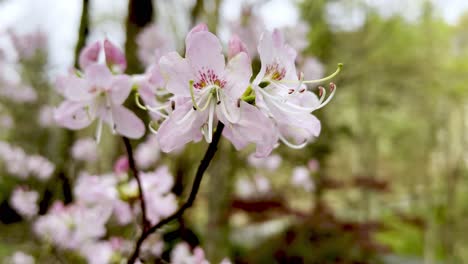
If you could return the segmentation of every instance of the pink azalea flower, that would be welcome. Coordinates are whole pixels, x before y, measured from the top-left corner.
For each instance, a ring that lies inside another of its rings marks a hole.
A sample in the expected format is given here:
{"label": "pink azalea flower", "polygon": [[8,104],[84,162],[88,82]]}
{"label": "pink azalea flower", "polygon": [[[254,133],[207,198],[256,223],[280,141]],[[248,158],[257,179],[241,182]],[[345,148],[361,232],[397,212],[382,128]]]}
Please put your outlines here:
{"label": "pink azalea flower", "polygon": [[158,26],[154,24],[145,28],[138,36],[136,40],[138,47],[138,56],[141,61],[146,65],[151,65],[157,62],[163,54],[172,50],[175,50],[175,44],[172,35],[165,32]]}
{"label": "pink azalea flower", "polygon": [[104,207],[89,207],[79,204],[73,204],[66,206],[60,205],[56,205],[45,215],[38,218],[34,225],[34,231],[38,236],[44,240],[52,243],[60,248],[69,249],[78,249],[87,244],[96,241],[100,238],[105,235],[106,231],[105,225],[110,217],[111,209]]}
{"label": "pink azalea flower", "polygon": [[329,79],[333,77],[338,73],[339,69],[333,74],[326,78],[319,80],[304,81],[301,73],[301,78],[298,78],[295,65],[296,51],[285,43],[281,33],[277,29],[271,34],[267,32],[262,35],[258,48],[259,53],[262,65],[259,73],[256,77],[253,84],[256,94],[256,105],[273,119],[278,127],[281,141],[290,147],[295,148],[302,148],[311,140],[320,134],[321,127],[320,122],[311,112],[320,108],[327,104],[331,99],[335,91],[335,85],[331,85],[332,94],[325,102],[325,89],[321,88],[322,97],[320,99],[313,93],[307,90],[305,84],[321,82]]}
{"label": "pink azalea flower", "polygon": [[73,145],[71,149],[71,153],[73,158],[77,160],[83,161],[92,162],[96,161],[98,157],[97,156],[98,151],[96,141],[91,138],[84,138],[82,139],[78,139]]}
{"label": "pink azalea flower", "polygon": [[[165,80],[161,74],[160,69],[158,64],[152,64],[143,75],[134,75],[133,78],[138,87],[138,94],[136,95],[143,99],[143,103],[140,102],[138,97],[136,99],[136,103],[140,108],[144,110],[148,110],[154,120],[159,120],[162,118],[168,118],[167,113],[170,113],[172,110],[173,104],[171,100],[167,100],[170,94],[165,87]],[[152,128],[151,123],[149,128]]]}
{"label": "pink azalea flower", "polygon": [[298,187],[303,188],[307,191],[309,192],[315,189],[315,185],[312,179],[310,174],[311,174],[310,170],[303,166],[299,166],[294,169],[293,172],[291,180],[292,185]]}
{"label": "pink azalea flower", "polygon": [[156,171],[148,173],[142,173],[140,177],[142,182],[144,195],[146,203],[147,215],[151,223],[155,224],[160,221],[160,219],[168,216],[177,210],[177,203],[175,195],[171,192],[174,182],[174,180],[167,167],[164,166],[157,169]]}
{"label": "pink azalea flower", "polygon": [[37,204],[39,195],[36,191],[29,191],[21,187],[14,190],[10,199],[10,203],[13,208],[21,215],[27,218],[31,218],[36,215],[39,209]]}
{"label": "pink azalea flower", "polygon": [[88,264],[100,264],[111,263],[112,257],[114,253],[113,247],[112,246],[110,242],[106,241],[101,241],[97,242],[94,242],[88,243],[84,245],[80,248],[80,254],[86,258]]}
{"label": "pink azalea flower", "polygon": [[198,142],[204,137],[207,142],[211,142],[214,124],[217,119],[225,125],[223,135],[231,141],[238,150],[251,143],[257,144],[257,156],[265,156],[269,154],[276,143],[277,139],[273,123],[255,107],[238,99],[248,87],[251,74],[250,60],[245,52],[240,52],[225,65],[225,59],[222,53],[222,47],[217,37],[208,31],[205,25],[199,25],[188,34],[186,40],[186,58],[182,58],[175,52],[170,53],[160,59],[161,74],[167,79],[167,90],[174,95],[175,109],[161,125],[157,134],[162,152],[169,152],[179,148],[191,141]]}
{"label": "pink azalea flower", "polygon": [[135,160],[139,168],[143,169],[147,169],[153,165],[159,159],[160,155],[160,150],[159,145],[157,141],[157,139],[154,135],[150,135],[146,140],[146,141],[139,144],[135,151]]}
{"label": "pink azalea flower", "polygon": [[194,251],[191,250],[189,245],[185,242],[180,242],[180,243],[176,245],[171,253],[171,263],[176,264],[188,264],[186,263],[195,264],[209,264],[208,260],[206,260],[205,254],[203,250],[199,246],[192,250]]}
{"label": "pink azalea flower", "polygon": [[54,116],[57,123],[69,129],[81,129],[90,125],[95,119],[99,120],[96,137],[99,142],[103,122],[107,123],[111,128],[114,133],[118,133],[129,138],[138,138],[144,135],[145,127],[143,122],[132,112],[122,105],[130,93],[132,88],[132,83],[130,77],[126,75],[113,75],[105,65],[99,64],[91,64],[84,69],[84,78],[80,78],[76,76],[70,76],[59,79],[59,85],[63,85],[63,93],[66,99],[56,110]]}
{"label": "pink azalea flower", "polygon": [[123,73],[127,66],[125,55],[120,49],[107,39],[105,39],[102,45],[100,41],[97,41],[91,44],[86,46],[80,53],[79,60],[79,65],[81,69],[85,69],[91,65],[99,62],[100,57],[103,45],[104,50],[104,54],[105,62],[112,72],[119,73]]}
{"label": "pink azalea flower", "polygon": [[7,262],[13,264],[33,264],[35,263],[35,259],[31,256],[25,253],[20,251],[16,251],[11,257],[11,262]]}

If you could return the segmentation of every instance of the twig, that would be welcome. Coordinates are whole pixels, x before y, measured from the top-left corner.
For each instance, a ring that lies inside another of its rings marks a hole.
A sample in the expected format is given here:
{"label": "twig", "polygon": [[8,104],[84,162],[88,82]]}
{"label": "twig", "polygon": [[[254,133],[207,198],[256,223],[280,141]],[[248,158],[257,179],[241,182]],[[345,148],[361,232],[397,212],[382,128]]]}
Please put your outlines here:
{"label": "twig", "polygon": [[137,182],[139,192],[139,196],[142,214],[142,219],[143,231],[145,231],[150,227],[150,223],[148,220],[146,212],[146,205],[141,181],[139,175],[138,169],[136,168],[132,147],[128,138],[124,137],[123,138],[123,139],[127,153],[130,170],[131,170],[133,175]]}
{"label": "twig", "polygon": [[219,121],[212,140],[197,170],[190,194],[188,198],[184,204],[174,213],[170,216],[162,220],[157,224],[151,227],[147,231],[144,230],[139,238],[136,243],[134,251],[131,256],[127,263],[130,264],[134,264],[137,259],[139,255],[140,248],[145,239],[150,235],[163,226],[181,217],[186,209],[191,207],[197,195],[204,173],[208,167],[215,154],[217,150],[217,146],[221,137],[222,131],[224,129],[224,125]]}

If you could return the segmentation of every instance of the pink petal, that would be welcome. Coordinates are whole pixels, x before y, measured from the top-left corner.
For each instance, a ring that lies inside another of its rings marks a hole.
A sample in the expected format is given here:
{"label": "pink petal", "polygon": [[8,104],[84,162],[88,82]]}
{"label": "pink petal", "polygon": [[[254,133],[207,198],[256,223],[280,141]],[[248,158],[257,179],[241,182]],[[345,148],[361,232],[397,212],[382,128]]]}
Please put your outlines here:
{"label": "pink petal", "polygon": [[115,70],[120,73],[124,72],[127,66],[125,55],[120,49],[107,39],[104,42],[104,47],[106,62],[109,67],[114,70]]}
{"label": "pink petal", "polygon": [[92,109],[86,110],[87,105],[82,103],[69,101],[64,101],[54,112],[54,118],[56,122],[60,125],[70,129],[75,129],[73,130],[81,129],[90,125],[94,119],[94,113]]}
{"label": "pink petal", "polygon": [[219,76],[223,72],[225,65],[225,60],[224,56],[222,52],[222,46],[219,40],[215,35],[210,32],[206,31],[200,31],[192,34],[188,41],[186,48],[186,57],[188,61],[192,68],[192,71],[197,75],[200,71],[205,72],[208,70],[212,70]]}
{"label": "pink petal", "polygon": [[112,88],[110,92],[112,102],[116,105],[120,105],[124,103],[125,99],[126,100],[130,93],[132,88],[132,83],[131,78],[127,75],[117,75],[119,76],[114,76],[112,83]]}
{"label": "pink petal", "polygon": [[224,77],[227,82],[227,84],[224,90],[229,97],[236,99],[240,97],[245,91],[250,84],[250,78],[252,74],[251,64],[250,60],[248,56],[245,52],[241,52],[229,61],[225,71]]}
{"label": "pink petal", "polygon": [[105,120],[110,125],[114,125],[115,130],[121,135],[130,138],[134,139],[139,138],[143,136],[145,132],[145,126],[143,122],[132,112],[126,108],[120,105],[114,105],[111,110],[112,112],[112,116],[113,124],[110,123],[110,117],[106,117]]}
{"label": "pink petal", "polygon": [[191,29],[187,35],[185,41],[187,46],[189,45],[186,43],[189,43],[190,39],[193,35],[195,33],[206,31],[208,31],[208,27],[205,23],[201,23]]}
{"label": "pink petal", "polygon": [[87,66],[85,69],[85,76],[90,86],[99,89],[99,90],[104,89],[109,89],[111,86],[113,80],[113,76],[107,66],[100,64],[94,64]]}
{"label": "pink petal", "polygon": [[245,44],[237,35],[233,35],[229,41],[228,46],[228,58],[230,59],[237,55],[238,53],[243,52],[244,52],[248,54],[248,52],[247,48]]}
{"label": "pink petal", "polygon": [[242,101],[240,106],[241,112],[241,120],[237,123],[230,123],[221,116],[219,116],[220,120],[226,125],[222,135],[229,139],[238,150],[244,148],[250,143],[256,144],[256,157],[265,157],[269,155],[278,141],[278,135],[277,130],[272,121],[266,116],[256,107]]}
{"label": "pink petal", "polygon": [[[207,119],[207,112],[209,111],[200,112],[193,110],[192,101],[188,100],[183,104],[176,104],[176,108],[169,118],[164,121],[161,125],[156,136],[159,143],[160,147],[163,152],[170,152],[180,148],[186,144],[193,141],[196,142],[200,141],[203,136],[200,129],[202,125]],[[190,111],[196,111],[182,123],[177,123]]]}
{"label": "pink petal", "polygon": [[63,94],[68,100],[73,101],[83,101],[92,99],[94,97],[94,93],[90,93],[89,87],[90,88],[86,80],[73,75],[71,75],[61,79],[61,82],[63,82]]}
{"label": "pink petal", "polygon": [[190,67],[186,59],[183,59],[180,55],[175,52],[171,52],[161,58],[159,63],[162,75],[166,79],[167,83],[167,90],[172,93],[176,95],[181,96],[190,97],[189,82],[190,80],[194,80],[194,76]]}
{"label": "pink petal", "polygon": [[81,69],[85,69],[87,67],[92,64],[97,63],[101,49],[101,42],[97,41],[87,46],[80,52],[79,61],[79,65]]}

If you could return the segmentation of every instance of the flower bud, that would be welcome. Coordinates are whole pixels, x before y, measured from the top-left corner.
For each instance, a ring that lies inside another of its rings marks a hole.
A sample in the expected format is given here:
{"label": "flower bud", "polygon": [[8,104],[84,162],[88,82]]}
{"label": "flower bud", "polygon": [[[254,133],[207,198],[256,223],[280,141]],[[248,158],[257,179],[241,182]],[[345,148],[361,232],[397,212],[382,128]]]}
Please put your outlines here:
{"label": "flower bud", "polygon": [[99,56],[101,49],[101,44],[98,40],[92,44],[88,45],[84,48],[82,50],[79,57],[79,65],[81,69],[85,69],[88,66],[94,63],[98,63]]}
{"label": "flower bud", "polygon": [[111,71],[120,73],[124,72],[127,66],[127,64],[126,59],[124,54],[120,49],[107,39],[104,42],[104,48],[106,63],[111,70]]}
{"label": "flower bud", "polygon": [[228,58],[230,59],[237,55],[238,53],[243,52],[245,52],[248,56],[248,53],[247,48],[245,44],[237,35],[233,35],[229,41],[228,46]]}

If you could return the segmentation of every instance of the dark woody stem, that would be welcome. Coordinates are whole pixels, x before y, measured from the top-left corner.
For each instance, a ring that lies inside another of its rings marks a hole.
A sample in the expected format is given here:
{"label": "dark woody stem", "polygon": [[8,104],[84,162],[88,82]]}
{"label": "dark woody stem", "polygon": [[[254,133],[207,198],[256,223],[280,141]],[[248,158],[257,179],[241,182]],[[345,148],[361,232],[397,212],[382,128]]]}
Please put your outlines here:
{"label": "dark woody stem", "polygon": [[124,142],[127,153],[128,158],[129,166],[134,178],[136,179],[138,187],[139,193],[139,198],[141,207],[142,215],[142,222],[143,230],[147,230],[150,226],[150,222],[148,221],[146,211],[146,206],[143,191],[142,184],[139,176],[139,172],[136,166],[134,158],[133,153],[132,147],[128,138],[124,137],[122,137]]}
{"label": "dark woody stem", "polygon": [[163,226],[181,217],[186,209],[190,208],[194,202],[198,192],[203,176],[215,154],[217,150],[217,146],[220,140],[224,126],[220,121],[218,124],[211,143],[210,143],[206,152],[197,170],[190,194],[188,198],[184,204],[174,213],[148,229],[143,231],[136,243],[134,251],[129,259],[127,263],[130,264],[134,264],[138,258],[140,249],[142,244],[148,236],[156,231]]}

